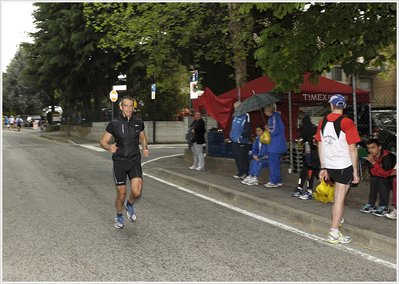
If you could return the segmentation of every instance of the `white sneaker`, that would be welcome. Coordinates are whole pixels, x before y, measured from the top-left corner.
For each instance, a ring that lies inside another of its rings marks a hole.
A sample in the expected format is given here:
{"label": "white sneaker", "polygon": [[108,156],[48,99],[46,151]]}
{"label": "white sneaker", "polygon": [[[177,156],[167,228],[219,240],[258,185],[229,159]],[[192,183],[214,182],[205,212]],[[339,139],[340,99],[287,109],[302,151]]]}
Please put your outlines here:
{"label": "white sneaker", "polygon": [[198,167],[192,166],[188,168],[191,170],[193,170],[197,168]]}
{"label": "white sneaker", "polygon": [[270,182],[267,183],[263,185],[267,188],[275,188],[279,186],[276,184],[274,184]]}
{"label": "white sneaker", "polygon": [[397,219],[397,210],[396,208],[389,213],[385,214],[386,217],[390,219]]}
{"label": "white sneaker", "polygon": [[204,171],[205,169],[201,167],[199,167],[195,169],[197,170],[195,171]]}
{"label": "white sneaker", "polygon": [[247,184],[247,183],[252,177],[253,176],[249,175],[242,181],[240,182],[243,184]]}
{"label": "white sneaker", "polygon": [[258,185],[258,181],[256,176],[255,176],[251,178],[246,184],[250,186],[254,185]]}

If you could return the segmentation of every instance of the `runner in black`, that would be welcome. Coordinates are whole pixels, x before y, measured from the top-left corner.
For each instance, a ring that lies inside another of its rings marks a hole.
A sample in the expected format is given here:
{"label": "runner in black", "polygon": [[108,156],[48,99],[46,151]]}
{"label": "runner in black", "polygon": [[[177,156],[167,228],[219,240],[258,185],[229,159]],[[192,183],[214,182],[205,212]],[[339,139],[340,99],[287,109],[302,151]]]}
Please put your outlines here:
{"label": "runner in black", "polygon": [[[113,173],[117,191],[117,196],[115,202],[117,213],[115,220],[115,228],[124,228],[122,212],[124,206],[127,211],[127,218],[131,221],[136,221],[136,215],[133,208],[134,202],[138,200],[141,195],[143,182],[143,174],[141,166],[141,155],[139,147],[140,141],[143,149],[143,156],[148,158],[149,152],[147,145],[147,140],[142,119],[133,116],[134,106],[135,99],[129,96],[126,96],[121,99],[120,108],[122,112],[121,116],[114,119],[109,123],[100,142],[101,147],[113,153],[112,157],[113,161]],[[128,175],[131,182],[131,192],[128,198],[125,200],[127,193],[126,179]],[[108,143],[113,135],[116,143],[109,145]]]}

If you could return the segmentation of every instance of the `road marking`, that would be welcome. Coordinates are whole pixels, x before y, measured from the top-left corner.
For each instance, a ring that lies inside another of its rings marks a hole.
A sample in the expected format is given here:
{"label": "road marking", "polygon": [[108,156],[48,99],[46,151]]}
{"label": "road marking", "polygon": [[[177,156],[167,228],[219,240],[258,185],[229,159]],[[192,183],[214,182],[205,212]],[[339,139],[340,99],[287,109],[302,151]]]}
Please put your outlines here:
{"label": "road marking", "polygon": [[[356,250],[346,245],[336,244],[330,244],[327,242],[325,237],[320,237],[300,230],[292,227],[253,213],[224,202],[220,201],[197,192],[191,190],[184,187],[168,181],[162,179],[146,173],[143,173],[143,175],[175,188],[185,192],[209,201],[227,208],[240,213],[251,217],[261,221],[288,231],[318,242],[324,245],[328,245],[340,250],[348,252],[362,257],[366,259],[374,262],[388,267],[397,270],[397,264],[386,261],[365,253]],[[160,157],[147,161],[144,164],[164,158],[167,158],[181,155],[183,154],[177,154],[168,156]]]}
{"label": "road marking", "polygon": [[92,150],[100,152],[105,152],[106,150],[98,146],[91,145],[85,144],[79,144],[79,146]]}

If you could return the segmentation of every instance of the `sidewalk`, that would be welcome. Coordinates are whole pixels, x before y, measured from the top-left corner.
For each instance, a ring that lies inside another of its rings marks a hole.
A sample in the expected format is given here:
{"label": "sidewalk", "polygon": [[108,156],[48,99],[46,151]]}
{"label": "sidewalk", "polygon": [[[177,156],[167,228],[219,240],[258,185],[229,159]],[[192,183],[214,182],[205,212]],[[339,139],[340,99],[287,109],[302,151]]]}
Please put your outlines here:
{"label": "sidewalk", "polygon": [[[290,195],[294,189],[293,185],[286,184],[278,188],[265,188],[261,182],[258,186],[248,186],[241,184],[241,180],[233,178],[234,173],[229,174],[208,170],[202,171],[188,170],[189,164],[183,155],[166,159],[159,159],[155,167],[144,166],[144,172],[153,175],[170,180],[185,186],[189,186],[227,199],[261,211],[266,212],[318,231],[328,233],[331,223],[332,203],[322,203],[315,200],[301,200]],[[365,205],[346,202],[344,216],[345,221],[342,227],[343,234],[351,236],[352,242],[371,249],[376,250],[388,255],[396,257],[397,247],[397,222],[384,217],[378,217],[371,214],[360,213],[360,208]],[[77,144],[98,142],[76,137],[63,137],[58,132],[49,133],[43,132],[40,136],[48,139]]]}

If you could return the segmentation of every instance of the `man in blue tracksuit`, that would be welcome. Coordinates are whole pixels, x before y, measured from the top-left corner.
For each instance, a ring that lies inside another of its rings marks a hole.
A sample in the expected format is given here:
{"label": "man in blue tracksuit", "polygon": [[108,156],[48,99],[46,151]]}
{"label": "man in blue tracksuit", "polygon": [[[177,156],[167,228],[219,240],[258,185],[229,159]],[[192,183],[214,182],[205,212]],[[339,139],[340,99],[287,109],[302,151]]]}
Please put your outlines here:
{"label": "man in blue tracksuit", "polygon": [[283,185],[281,176],[280,163],[280,155],[287,152],[287,145],[285,135],[285,127],[281,118],[280,113],[276,111],[276,104],[267,105],[263,108],[265,115],[269,117],[268,125],[271,136],[271,142],[268,148],[269,154],[268,152],[270,171],[269,182],[264,185],[265,187],[270,188],[278,187]]}
{"label": "man in blue tracksuit", "polygon": [[[244,179],[248,173],[249,169],[248,144],[249,138],[251,131],[252,125],[250,116],[247,112],[243,115],[234,117],[230,133],[230,138],[233,143],[232,149],[238,171],[234,178],[239,178]],[[240,102],[236,102],[234,105],[234,110],[236,110],[240,104]]]}

